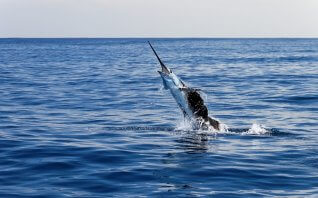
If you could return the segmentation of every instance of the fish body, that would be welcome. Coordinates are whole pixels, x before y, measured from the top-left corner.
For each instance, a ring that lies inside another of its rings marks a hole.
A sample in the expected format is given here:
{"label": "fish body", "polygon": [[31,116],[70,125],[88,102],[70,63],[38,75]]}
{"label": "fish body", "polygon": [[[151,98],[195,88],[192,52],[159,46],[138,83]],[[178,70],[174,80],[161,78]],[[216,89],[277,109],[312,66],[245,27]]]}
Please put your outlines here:
{"label": "fish body", "polygon": [[158,71],[161,77],[163,82],[164,88],[169,90],[179,107],[183,113],[184,117],[188,119],[192,125],[194,129],[211,129],[211,127],[216,130],[220,130],[220,124],[218,120],[213,119],[208,116],[208,110],[204,103],[204,101],[201,96],[198,89],[195,89],[188,86],[169,68],[163,63],[156,52],[152,46],[149,41],[150,46],[158,60],[161,66],[161,71]]}

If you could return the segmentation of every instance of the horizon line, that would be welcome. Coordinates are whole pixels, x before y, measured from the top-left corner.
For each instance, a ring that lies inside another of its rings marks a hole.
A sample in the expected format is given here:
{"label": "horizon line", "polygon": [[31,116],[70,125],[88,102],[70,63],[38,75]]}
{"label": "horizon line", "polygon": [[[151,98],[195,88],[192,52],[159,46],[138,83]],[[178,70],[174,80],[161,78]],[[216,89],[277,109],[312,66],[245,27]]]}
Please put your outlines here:
{"label": "horizon line", "polygon": [[129,37],[120,37],[122,36],[116,37],[111,37],[113,36],[107,37],[80,37],[74,36],[67,37],[69,36],[62,37],[56,36],[58,37],[18,37],[14,36],[12,37],[0,37],[0,39],[318,39],[318,36],[310,37],[303,37],[299,36],[299,37],[292,36],[288,37],[290,36],[283,37],[285,36],[269,37],[265,37],[267,36],[261,37],[255,36],[247,37],[249,36],[235,37],[217,37],[219,36],[213,37],[147,37],[149,36],[141,37],[133,37],[135,36]]}

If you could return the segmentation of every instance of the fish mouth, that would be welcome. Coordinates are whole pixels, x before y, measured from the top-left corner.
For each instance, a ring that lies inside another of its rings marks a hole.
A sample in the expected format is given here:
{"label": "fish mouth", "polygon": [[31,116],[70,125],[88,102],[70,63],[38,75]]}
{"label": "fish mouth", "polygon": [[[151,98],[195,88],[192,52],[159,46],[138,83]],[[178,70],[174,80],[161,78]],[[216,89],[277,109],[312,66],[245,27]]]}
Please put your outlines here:
{"label": "fish mouth", "polygon": [[163,64],[161,66],[161,73],[163,73],[167,75],[169,75],[171,72],[172,71]]}
{"label": "fish mouth", "polygon": [[170,73],[171,75],[171,70],[170,70],[166,67],[165,66],[161,66],[161,71],[159,71],[157,72],[161,75],[169,76]]}

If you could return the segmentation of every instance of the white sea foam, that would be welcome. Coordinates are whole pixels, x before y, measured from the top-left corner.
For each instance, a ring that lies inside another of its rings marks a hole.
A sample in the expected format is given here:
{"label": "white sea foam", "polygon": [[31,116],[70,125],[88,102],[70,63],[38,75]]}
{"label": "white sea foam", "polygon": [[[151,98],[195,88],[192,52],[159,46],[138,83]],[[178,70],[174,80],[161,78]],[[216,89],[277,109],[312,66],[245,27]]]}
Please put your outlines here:
{"label": "white sea foam", "polygon": [[242,133],[242,135],[260,135],[265,134],[270,132],[267,130],[266,130],[265,126],[255,123],[253,123],[253,124],[249,130],[245,132]]}

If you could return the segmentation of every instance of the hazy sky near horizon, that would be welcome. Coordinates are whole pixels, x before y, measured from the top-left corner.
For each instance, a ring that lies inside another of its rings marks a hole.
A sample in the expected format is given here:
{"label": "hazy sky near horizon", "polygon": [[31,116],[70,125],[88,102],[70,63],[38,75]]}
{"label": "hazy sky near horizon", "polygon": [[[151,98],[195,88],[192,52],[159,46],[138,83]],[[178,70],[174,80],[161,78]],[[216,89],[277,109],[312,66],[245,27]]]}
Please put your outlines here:
{"label": "hazy sky near horizon", "polygon": [[318,0],[0,0],[0,37],[318,37]]}

